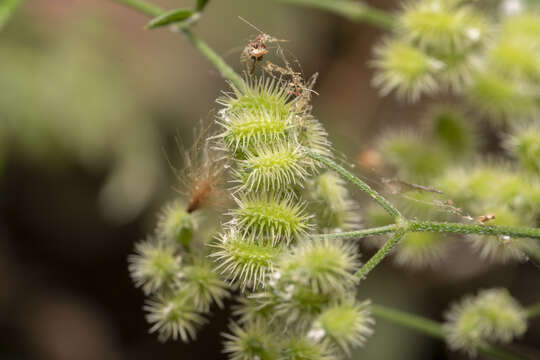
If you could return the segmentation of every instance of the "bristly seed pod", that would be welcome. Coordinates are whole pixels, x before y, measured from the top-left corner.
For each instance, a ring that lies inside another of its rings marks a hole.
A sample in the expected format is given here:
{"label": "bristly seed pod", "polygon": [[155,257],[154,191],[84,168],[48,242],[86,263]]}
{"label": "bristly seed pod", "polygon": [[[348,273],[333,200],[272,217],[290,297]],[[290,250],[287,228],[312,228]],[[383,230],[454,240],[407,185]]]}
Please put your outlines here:
{"label": "bristly seed pod", "polygon": [[299,147],[291,144],[286,144],[270,147],[265,145],[260,147],[256,153],[251,152],[246,154],[245,160],[239,160],[240,170],[238,174],[240,180],[243,184],[240,189],[251,192],[265,191],[269,192],[273,191],[277,192],[286,189],[290,186],[295,185],[301,186],[310,172],[312,163],[308,160]]}
{"label": "bristly seed pod", "polygon": [[317,342],[303,336],[295,336],[287,338],[282,347],[280,360],[337,360],[337,358],[326,342]]}
{"label": "bristly seed pod", "polygon": [[164,207],[159,216],[156,232],[157,236],[161,239],[168,242],[180,244],[188,247],[193,235],[193,231],[196,229],[198,221],[197,216],[188,212],[185,203],[179,200],[177,200]]}
{"label": "bristly seed pod", "polygon": [[308,148],[312,151],[323,156],[331,156],[332,148],[330,141],[329,142],[327,132],[319,121],[309,114],[297,115],[296,122],[296,135],[298,143]]}
{"label": "bristly seed pod", "polygon": [[488,31],[487,20],[471,6],[461,5],[458,1],[420,0],[418,1],[410,1],[405,7],[403,12],[398,18],[397,33],[409,39],[412,43],[416,43],[420,48],[430,50],[439,53],[447,53],[451,52],[464,53],[472,46],[478,44]]}
{"label": "bristly seed pod", "polygon": [[479,346],[494,342],[507,343],[526,332],[527,320],[526,312],[509,293],[506,289],[491,289],[482,291],[473,297],[467,297],[452,306],[445,316],[447,320],[444,327],[448,344],[453,349],[463,350],[474,356],[477,352]]}
{"label": "bristly seed pod", "polygon": [[171,338],[175,340],[179,338],[186,343],[191,339],[195,339],[196,335],[196,331],[199,326],[207,321],[201,316],[191,298],[183,291],[178,291],[156,296],[153,300],[148,301],[144,309],[148,312],[147,321],[153,325],[150,330],[151,333],[158,332],[160,341],[165,341]]}
{"label": "bristly seed pod", "polygon": [[277,268],[284,280],[289,280],[297,284],[310,287],[313,291],[328,294],[332,292],[341,292],[353,283],[353,279],[352,274],[359,266],[357,251],[356,247],[350,243],[343,242],[338,240],[330,240],[325,238],[318,240],[313,239],[302,241],[292,249],[291,253],[284,255],[280,260]]}
{"label": "bristly seed pod", "polygon": [[434,93],[438,91],[439,87],[436,80],[435,75],[445,69],[445,64],[441,61],[427,54],[405,42],[397,40],[387,41],[375,48],[375,58],[373,64],[377,71],[373,79],[373,84],[380,89],[381,94],[385,96],[395,89],[399,98],[415,101],[422,95],[428,93]]}
{"label": "bristly seed pod", "polygon": [[336,344],[349,356],[351,347],[363,346],[367,338],[373,334],[373,326],[375,322],[371,315],[369,301],[365,301],[361,303],[356,303],[352,300],[348,300],[341,304],[333,305],[323,311],[318,317],[308,335],[312,337],[322,336],[329,339]]}
{"label": "bristly seed pod", "polygon": [[263,360],[271,360],[278,359],[278,340],[269,327],[265,325],[262,321],[252,321],[240,326],[234,322],[230,326],[230,333],[223,334],[226,340],[224,344],[224,352],[229,354],[229,360],[252,360],[256,359]]}
{"label": "bristly seed pod", "polygon": [[223,307],[223,299],[229,296],[225,282],[219,278],[218,274],[214,270],[212,265],[207,259],[195,259],[193,265],[185,266],[181,272],[181,282],[180,287],[191,296],[197,309],[204,312],[208,312],[213,301],[221,308]]}
{"label": "bristly seed pod", "polygon": [[218,122],[225,129],[217,138],[222,138],[228,150],[238,157],[241,157],[247,151],[256,151],[258,145],[265,144],[273,144],[285,141],[290,134],[292,126],[292,121],[291,117],[280,118],[271,113],[265,112],[248,112],[240,114],[234,113],[227,116],[227,118]]}
{"label": "bristly seed pod", "polygon": [[234,113],[237,114],[266,113],[274,117],[281,119],[288,119],[291,115],[295,113],[295,100],[289,92],[285,83],[272,77],[261,77],[257,79],[249,78],[243,88],[239,89],[232,85],[233,94],[225,94],[225,96],[218,99],[217,102],[225,108],[221,111],[222,118],[226,118],[230,114]]}
{"label": "bristly seed pod", "polygon": [[306,234],[310,230],[311,226],[309,222],[311,216],[305,215],[305,203],[297,199],[295,195],[290,193],[284,197],[271,193],[255,196],[245,196],[241,199],[237,199],[238,208],[230,212],[234,219],[228,224],[234,227],[246,237],[251,236],[258,238],[264,237],[269,238],[272,243],[284,242],[288,244],[294,239],[298,238]]}
{"label": "bristly seed pod", "polygon": [[154,239],[150,239],[135,245],[136,254],[132,255],[128,258],[129,266],[128,268],[136,286],[142,288],[145,294],[150,294],[168,285],[169,286],[175,283],[178,279],[178,274],[181,269],[181,257],[177,253],[173,244],[161,242]]}
{"label": "bristly seed pod", "polygon": [[265,243],[252,238],[247,239],[234,231],[229,231],[219,236],[217,243],[213,245],[216,250],[210,254],[218,264],[216,271],[220,271],[227,276],[231,283],[238,282],[242,290],[249,288],[253,289],[264,286],[266,277],[273,269],[275,261],[282,251],[281,247],[272,245],[271,242]]}
{"label": "bristly seed pod", "polygon": [[359,210],[356,203],[352,200],[349,194],[344,182],[339,176],[332,172],[325,172],[315,178],[309,182],[308,195],[313,200],[313,207],[317,214],[318,225],[323,231],[327,229],[335,231],[344,231],[351,230],[358,227],[360,222]]}

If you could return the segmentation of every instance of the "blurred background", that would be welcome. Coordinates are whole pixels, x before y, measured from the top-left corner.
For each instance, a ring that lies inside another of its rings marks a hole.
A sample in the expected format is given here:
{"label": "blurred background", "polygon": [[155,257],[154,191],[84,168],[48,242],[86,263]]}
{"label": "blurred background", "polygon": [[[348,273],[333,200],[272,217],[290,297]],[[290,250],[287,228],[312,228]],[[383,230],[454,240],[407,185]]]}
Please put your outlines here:
{"label": "blurred background", "polygon": [[[127,270],[127,258],[136,243],[154,228],[156,210],[175,195],[175,169],[182,166],[178,142],[189,148],[193,138],[193,128],[201,121],[212,121],[217,105],[214,100],[228,87],[208,62],[182,37],[167,30],[144,31],[146,17],[108,0],[35,0],[25,1],[0,34],[0,334],[0,359],[102,359],[222,359],[220,333],[227,329],[229,310],[217,311],[193,343],[169,342],[161,345],[148,331],[143,312],[144,294],[133,286]],[[306,76],[319,72],[313,111],[325,126],[335,147],[352,163],[366,164],[366,152],[388,128],[399,127],[415,128],[429,99],[412,106],[398,102],[392,95],[381,99],[370,83],[373,73],[369,63],[373,46],[384,33],[368,25],[356,24],[331,14],[269,1],[237,0],[215,0],[210,3],[195,31],[240,72],[239,53],[258,32],[239,19],[239,15],[278,39],[287,39],[288,56],[298,59]],[[359,289],[360,296],[439,320],[448,303],[480,288],[505,286],[525,305],[539,300],[538,269],[533,263],[502,267],[477,265],[471,257],[470,262],[448,263],[443,271],[408,271],[390,265],[379,268]],[[461,359],[460,355],[446,351],[444,344],[380,320],[368,345],[353,354],[354,359]],[[540,347],[540,324],[538,320],[515,346],[540,358],[540,353],[530,349]],[[191,7],[193,1],[173,0],[159,2],[166,8]],[[399,1],[371,1],[379,8],[399,9]],[[380,182],[379,174],[371,170],[361,173],[369,181]],[[490,136],[488,132],[482,146],[490,152]],[[456,262],[463,255],[458,247],[455,251]]]}

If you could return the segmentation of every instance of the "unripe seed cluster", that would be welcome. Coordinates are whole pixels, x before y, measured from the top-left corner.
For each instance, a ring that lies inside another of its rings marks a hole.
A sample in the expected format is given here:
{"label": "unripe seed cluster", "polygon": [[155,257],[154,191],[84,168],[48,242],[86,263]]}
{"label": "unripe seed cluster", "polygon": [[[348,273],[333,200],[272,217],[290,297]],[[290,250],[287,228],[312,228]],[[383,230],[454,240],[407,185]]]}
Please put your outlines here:
{"label": "unripe seed cluster", "polygon": [[223,307],[223,299],[229,296],[225,283],[214,270],[213,264],[207,257],[207,250],[204,245],[205,241],[197,235],[197,229],[201,219],[200,215],[186,211],[189,206],[181,200],[177,200],[166,206],[161,211],[154,235],[135,246],[136,253],[129,257],[129,270],[136,286],[141,288],[149,298],[144,308],[148,314],[147,319],[151,325],[150,332],[157,332],[160,340],[177,339],[187,341],[196,337],[197,330],[206,322],[205,315],[209,314],[212,304]]}
{"label": "unripe seed cluster", "polygon": [[[331,173],[317,174],[317,164],[305,154],[305,148],[325,156],[332,153],[323,127],[310,113],[309,104],[299,104],[306,101],[305,94],[291,94],[286,80],[262,77],[249,79],[243,89],[233,88],[232,92],[217,101],[225,107],[219,113],[218,122],[222,132],[215,137],[233,159],[233,194],[237,207],[229,212],[229,219],[224,225],[224,230],[217,238],[211,255],[216,261],[218,270],[247,296],[236,309],[240,323],[233,323],[224,347],[232,359],[333,359],[346,353],[354,346],[361,345],[371,333],[372,320],[367,303],[358,304],[352,297],[354,283],[352,274],[359,268],[357,249],[353,246],[336,240],[309,238],[308,234],[318,231],[350,229],[358,223],[355,206],[341,180]],[[341,324],[344,310],[350,318],[350,322]]]}

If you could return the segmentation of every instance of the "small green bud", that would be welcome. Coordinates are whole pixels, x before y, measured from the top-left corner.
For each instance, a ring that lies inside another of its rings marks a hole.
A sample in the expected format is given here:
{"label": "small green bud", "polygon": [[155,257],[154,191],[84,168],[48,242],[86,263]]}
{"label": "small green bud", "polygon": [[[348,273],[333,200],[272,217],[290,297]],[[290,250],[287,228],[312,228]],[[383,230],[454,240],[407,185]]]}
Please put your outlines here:
{"label": "small green bud", "polygon": [[332,172],[326,172],[309,181],[308,195],[313,202],[313,207],[317,214],[316,218],[318,222],[319,228],[337,231],[345,231],[357,228],[360,222],[359,210],[356,203],[351,199],[348,191],[342,178]]}
{"label": "small green bud", "polygon": [[326,294],[334,292],[341,292],[352,284],[354,280],[352,274],[359,266],[357,251],[356,247],[351,243],[328,239],[314,240],[309,239],[301,242],[291,250],[291,252],[283,255],[279,262],[277,270],[285,280],[290,280],[296,284],[309,287],[314,291]]}
{"label": "small green bud", "polygon": [[164,287],[174,284],[178,279],[178,274],[181,269],[181,257],[177,254],[176,249],[173,244],[160,242],[153,239],[138,243],[135,247],[136,253],[128,258],[129,265],[128,269],[136,286],[142,288],[145,294],[150,294]]}
{"label": "small green bud", "polygon": [[462,53],[480,42],[488,31],[487,21],[472,6],[460,6],[458,1],[421,0],[412,2],[406,5],[404,11],[398,18],[397,33],[405,37],[413,43],[417,44],[423,49],[427,49],[440,53],[446,53],[453,52]]}
{"label": "small green bud", "polygon": [[301,114],[303,115],[298,115],[296,123],[296,138],[299,144],[308,148],[319,155],[326,156],[331,156],[332,148],[331,150],[331,145],[327,137],[328,135],[326,131],[320,122],[312,116],[308,114]]}
{"label": "small green bud", "polygon": [[515,338],[520,336],[527,330],[527,321],[526,312],[522,307],[509,293],[506,289],[491,289],[481,291],[474,297],[466,297],[458,303],[452,305],[450,309],[445,315],[446,319],[444,326],[447,342],[452,349],[463,350],[474,356],[478,347],[493,342],[509,343]]}
{"label": "small green bud", "polygon": [[293,336],[286,340],[282,346],[280,360],[337,360],[337,356],[336,358],[325,342],[317,342],[304,337]]}
{"label": "small green bud", "polygon": [[375,48],[375,59],[373,64],[377,71],[373,80],[374,85],[380,88],[381,94],[384,96],[388,95],[391,91],[396,90],[398,97],[410,100],[415,101],[423,94],[437,92],[439,87],[435,78],[435,75],[443,70],[445,66],[443,62],[429,55],[409,44],[399,40],[387,41]]}
{"label": "small green bud", "polygon": [[152,300],[148,301],[144,308],[148,313],[147,320],[152,326],[149,333],[158,332],[160,341],[165,341],[171,338],[175,340],[179,338],[186,343],[191,339],[195,339],[197,329],[207,321],[199,313],[195,304],[186,292],[180,291],[164,293],[157,296]]}
{"label": "small green bud", "polygon": [[226,340],[224,344],[224,352],[229,354],[229,360],[274,360],[278,359],[278,340],[270,329],[261,321],[253,321],[245,324],[241,327],[233,322],[230,327],[230,333],[224,334]]}
{"label": "small green bud", "polygon": [[338,305],[334,305],[324,310],[318,317],[308,335],[312,337],[320,336],[329,338],[333,342],[337,344],[345,353],[350,355],[350,351],[352,347],[362,346],[365,342],[367,338],[373,334],[373,326],[375,322],[371,315],[369,301],[365,301],[361,303],[356,303],[351,300]]}
{"label": "small green bud", "polygon": [[181,200],[176,200],[165,207],[160,213],[156,232],[158,237],[167,241],[183,245],[188,248],[193,236],[193,232],[197,226],[197,219],[195,215],[187,212],[185,204]]}
{"label": "small green bud", "polygon": [[210,306],[214,301],[221,309],[223,306],[223,299],[228,296],[227,285],[224,281],[220,279],[218,275],[214,270],[211,263],[204,259],[196,259],[193,263],[193,265],[185,266],[180,273],[182,284],[180,285],[185,292],[190,294],[197,309],[204,312],[209,311]]}

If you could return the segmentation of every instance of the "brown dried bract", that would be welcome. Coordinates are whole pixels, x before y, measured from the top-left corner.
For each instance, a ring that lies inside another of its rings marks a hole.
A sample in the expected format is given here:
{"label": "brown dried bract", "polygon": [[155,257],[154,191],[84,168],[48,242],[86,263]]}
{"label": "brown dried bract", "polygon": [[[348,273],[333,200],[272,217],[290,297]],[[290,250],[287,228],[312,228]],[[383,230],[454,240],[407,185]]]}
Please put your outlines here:
{"label": "brown dried bract", "polygon": [[208,127],[204,128],[202,125],[194,144],[189,151],[184,151],[184,167],[180,170],[176,171],[180,186],[176,189],[181,195],[185,197],[188,203],[186,209],[189,214],[204,207],[216,207],[221,205],[228,196],[221,186],[225,171],[227,167],[225,158],[220,155],[219,151],[211,147],[210,141],[207,136],[209,131]]}

